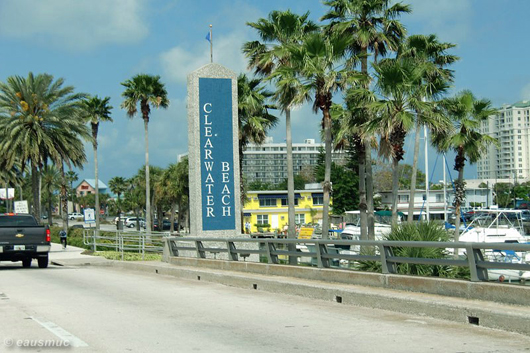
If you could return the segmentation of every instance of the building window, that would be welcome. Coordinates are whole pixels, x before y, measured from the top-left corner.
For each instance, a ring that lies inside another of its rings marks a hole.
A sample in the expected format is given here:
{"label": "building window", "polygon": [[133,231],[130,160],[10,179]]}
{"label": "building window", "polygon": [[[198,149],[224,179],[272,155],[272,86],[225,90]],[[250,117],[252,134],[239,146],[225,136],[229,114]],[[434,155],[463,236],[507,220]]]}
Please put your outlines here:
{"label": "building window", "polygon": [[313,205],[322,205],[324,204],[323,197],[324,196],[313,196]]}
{"label": "building window", "polygon": [[409,202],[409,195],[398,195],[398,202],[401,203]]}
{"label": "building window", "polygon": [[301,224],[305,224],[305,214],[295,214],[295,224],[299,225]]}
{"label": "building window", "polygon": [[[282,198],[281,201],[281,206],[288,206],[288,199],[286,198]],[[294,201],[294,205],[297,206],[298,206],[298,198],[295,197]]]}
{"label": "building window", "polygon": [[277,204],[276,199],[260,199],[259,202],[259,206],[262,207],[275,207]]}
{"label": "building window", "polygon": [[445,195],[441,194],[436,194],[436,201],[437,203],[441,203],[444,202],[444,198],[443,196]]}
{"label": "building window", "polygon": [[268,215],[257,215],[257,224],[260,225],[265,224],[269,224],[268,219]]}

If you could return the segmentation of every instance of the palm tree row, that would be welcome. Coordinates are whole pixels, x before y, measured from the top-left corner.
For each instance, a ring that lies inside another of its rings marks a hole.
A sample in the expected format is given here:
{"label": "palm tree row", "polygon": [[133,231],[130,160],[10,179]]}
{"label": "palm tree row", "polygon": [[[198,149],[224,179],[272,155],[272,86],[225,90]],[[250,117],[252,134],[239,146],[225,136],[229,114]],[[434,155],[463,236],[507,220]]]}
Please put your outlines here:
{"label": "palm tree row", "polygon": [[[404,141],[409,132],[416,130],[415,152],[408,219],[412,222],[420,130],[423,125],[431,131],[435,145],[442,152],[452,149],[458,153],[455,165],[461,181],[465,159],[475,163],[487,145],[496,141],[479,133],[480,122],[493,113],[489,100],[476,100],[470,92],[463,92],[455,98],[444,98],[454,79],[453,72],[447,67],[459,59],[448,52],[455,44],[439,42],[435,35],[415,35],[407,37],[407,31],[398,19],[402,14],[411,13],[411,7],[400,3],[394,4],[389,0],[331,0],[324,2],[329,11],[320,20],[325,22],[320,26],[308,20],[309,14],[297,15],[290,12],[272,11],[269,16],[247,24],[256,30],[261,41],[253,41],[243,44],[243,51],[249,60],[249,68],[275,85],[274,100],[286,115],[287,149],[287,161],[292,160],[290,128],[290,112],[293,107],[311,101],[315,112],[320,111],[322,115],[321,127],[325,146],[324,207],[322,224],[323,230],[328,229],[328,215],[331,186],[330,174],[332,148],[340,146],[357,149],[359,172],[359,187],[361,218],[361,239],[374,239],[372,160],[372,148],[377,146],[380,156],[393,162],[393,220],[397,219],[398,166],[404,155]],[[333,105],[337,123],[332,123],[331,108],[334,100],[343,96],[343,107]],[[294,225],[294,208],[289,200],[289,225]],[[292,180],[293,168],[288,163],[288,181]],[[288,182],[289,195],[294,193],[293,183]],[[456,201],[457,209],[462,200],[461,195]]]}

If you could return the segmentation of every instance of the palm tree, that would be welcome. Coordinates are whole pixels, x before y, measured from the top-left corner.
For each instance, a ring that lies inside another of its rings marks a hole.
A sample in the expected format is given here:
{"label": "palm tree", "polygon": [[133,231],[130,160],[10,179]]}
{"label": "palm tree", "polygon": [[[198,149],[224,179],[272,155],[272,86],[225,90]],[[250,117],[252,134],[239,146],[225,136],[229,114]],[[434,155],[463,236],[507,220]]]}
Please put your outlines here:
{"label": "palm tree", "polygon": [[142,74],[139,74],[121,84],[126,88],[122,95],[125,99],[120,106],[127,111],[127,115],[131,118],[135,116],[137,112],[137,105],[139,104],[144,122],[145,138],[145,147],[146,151],[145,158],[145,177],[146,185],[145,189],[146,195],[146,228],[152,231],[150,194],[149,165],[148,132],[148,126],[151,107],[160,108],[168,108],[169,102],[164,84],[160,82],[160,77]]}
{"label": "palm tree", "polygon": [[92,132],[95,172],[95,210],[96,230],[99,230],[100,226],[100,215],[99,188],[98,183],[99,181],[98,176],[97,139],[100,122],[113,121],[110,115],[110,111],[113,107],[109,105],[110,97],[100,98],[97,96],[91,97],[83,102],[83,114],[86,120],[90,123]]}
{"label": "palm tree", "polygon": [[54,192],[61,188],[61,176],[59,170],[54,166],[45,166],[42,171],[42,186],[46,193],[47,199],[47,207],[48,223],[50,227],[53,225],[52,213],[52,209],[54,198]]}
{"label": "palm tree", "polygon": [[[184,157],[181,161],[178,162],[176,169],[177,185],[177,189],[179,197],[178,206],[178,212],[179,218],[178,223],[179,225],[186,224],[185,229],[189,229],[189,220],[187,216],[189,208],[188,202],[189,198],[189,164],[188,157]],[[183,216],[186,215],[186,217]]]}
{"label": "palm tree", "polygon": [[64,80],[60,78],[55,81],[52,75],[44,74],[34,75],[30,72],[27,78],[16,76],[8,77],[6,83],[0,83],[0,138],[0,154],[4,156],[8,168],[12,167],[15,163],[20,162],[23,170],[27,164],[31,170],[33,201],[33,214],[40,219],[39,188],[39,172],[49,159],[57,166],[62,166],[63,162],[70,166],[81,166],[86,159],[83,144],[80,138],[90,139],[87,129],[79,118],[79,109],[81,100],[86,96],[82,94],[76,94],[72,86],[63,86]]}
{"label": "palm tree", "polygon": [[126,192],[127,190],[128,184],[126,179],[125,178],[116,176],[109,180],[109,188],[111,192],[117,195],[117,199],[118,217],[120,216],[121,212],[121,207],[120,196]]}
{"label": "palm tree", "polygon": [[[300,44],[302,40],[307,34],[317,31],[319,27],[313,22],[308,20],[309,12],[302,15],[298,15],[288,11],[271,11],[267,19],[262,18],[255,22],[246,23],[251,27],[256,29],[262,41],[254,41],[245,43],[242,50],[249,59],[249,67],[255,69],[256,74],[268,77],[276,70],[281,67],[290,66],[291,64],[289,51],[285,50],[287,45]],[[294,172],[292,150],[291,120],[290,115],[293,104],[294,88],[289,86],[285,85],[280,90],[277,86],[275,97],[286,117],[286,136],[288,188],[288,238],[296,238],[295,222],[294,189]]]}
{"label": "palm tree", "polygon": [[328,238],[329,222],[329,212],[331,185],[331,160],[332,138],[331,133],[332,121],[330,112],[332,105],[333,94],[347,86],[353,76],[353,71],[348,67],[344,66],[344,58],[349,42],[348,38],[335,35],[327,35],[322,32],[316,32],[307,35],[301,45],[293,45],[287,46],[291,56],[291,65],[278,68],[272,76],[279,79],[277,84],[280,90],[287,87],[294,87],[296,92],[292,101],[298,104],[308,101],[313,101],[313,110],[322,112],[322,125],[325,136],[325,173],[323,187],[324,191],[322,233],[323,238]]}
{"label": "palm tree", "polygon": [[481,124],[488,119],[488,117],[496,113],[496,110],[491,107],[491,102],[486,99],[478,99],[468,90],[464,90],[454,97],[443,100],[442,104],[453,123],[453,128],[434,135],[433,142],[443,152],[450,150],[456,151],[454,170],[458,172],[458,179],[455,183],[455,196],[454,200],[455,214],[456,218],[454,239],[456,242],[459,238],[460,216],[460,209],[465,197],[464,169],[466,160],[471,164],[476,163],[483,155],[487,151],[487,147],[491,144],[499,145],[497,139],[480,132]]}
{"label": "palm tree", "polygon": [[170,232],[173,233],[174,229],[174,215],[178,204],[181,198],[179,187],[178,172],[177,165],[178,164],[174,163],[169,165],[167,169],[163,170],[161,175],[158,181],[155,186],[155,192],[158,196],[159,199],[164,199],[170,206]]}
{"label": "palm tree", "polygon": [[[265,102],[273,95],[263,87],[261,79],[250,79],[244,74],[238,75],[238,101],[239,141],[239,161],[242,166],[243,155],[246,148],[249,143],[262,144],[265,140],[268,130],[277,124],[278,118],[267,111],[271,109],[275,108]],[[241,182],[241,204],[244,204],[246,197],[246,186]],[[240,168],[240,180],[244,180],[242,168]],[[241,217],[242,222],[245,217]]]}
{"label": "palm tree", "polygon": [[398,212],[397,207],[397,200],[399,184],[398,166],[404,155],[404,145],[406,134],[414,125],[415,117],[413,112],[418,110],[425,111],[429,109],[428,103],[418,100],[413,91],[413,83],[418,73],[413,62],[409,60],[399,59],[386,59],[377,64],[373,65],[375,73],[375,94],[380,97],[370,105],[372,118],[366,125],[368,133],[377,133],[381,136],[380,141],[380,155],[392,159],[392,224],[397,223]]}
{"label": "palm tree", "polygon": [[[449,83],[453,82],[453,72],[445,67],[459,60],[457,56],[447,54],[447,50],[456,46],[450,43],[440,43],[435,35],[415,35],[408,37],[398,53],[398,57],[404,57],[411,58],[417,65],[421,72],[416,83],[416,92],[420,95],[419,99],[434,101],[438,100],[441,95],[445,93]],[[414,203],[420,136],[420,131],[423,124],[423,116],[428,112],[423,112],[417,111],[414,152],[409,200],[408,217],[408,222],[413,222]],[[445,129],[449,121],[445,121],[441,126],[436,126],[437,129]]]}
{"label": "palm tree", "polygon": [[74,199],[75,193],[73,187],[73,183],[77,181],[79,178],[78,174],[75,172],[71,170],[69,170],[69,171],[65,173],[66,180],[70,188],[68,192],[71,194],[72,198],[72,205],[74,208],[75,210]]}
{"label": "palm tree", "polygon": [[[396,20],[401,14],[411,12],[410,6],[400,3],[394,4],[389,0],[326,0],[323,5],[329,6],[330,10],[320,20],[330,20],[327,31],[338,33],[352,38],[350,49],[353,54],[359,56],[361,63],[361,72],[368,76],[368,54],[373,52],[376,63],[378,56],[384,56],[390,51],[396,51],[400,42],[407,32],[400,22]],[[361,220],[361,239],[375,239],[374,227],[375,223],[374,214],[371,151],[371,136],[366,135],[362,138],[358,135],[353,139],[359,141],[359,147],[362,153],[359,153],[359,185]],[[361,108],[360,121],[357,122],[362,124],[370,119],[366,110]],[[368,90],[369,80],[364,83],[364,88]]]}

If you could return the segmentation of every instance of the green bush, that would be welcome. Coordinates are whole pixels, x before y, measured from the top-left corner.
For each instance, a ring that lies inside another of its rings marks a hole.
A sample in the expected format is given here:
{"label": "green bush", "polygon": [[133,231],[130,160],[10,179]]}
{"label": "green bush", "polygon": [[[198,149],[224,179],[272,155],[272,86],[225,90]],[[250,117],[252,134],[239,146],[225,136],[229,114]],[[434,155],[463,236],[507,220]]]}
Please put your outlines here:
{"label": "green bush", "polygon": [[[390,233],[384,237],[385,240],[394,241],[412,241],[435,242],[445,242],[450,241],[451,237],[440,222],[420,222],[410,223],[406,222],[393,227]],[[427,276],[455,278],[469,278],[469,269],[437,265],[405,264],[397,264],[397,273],[401,274]],[[392,249],[394,256],[399,257],[441,259],[448,256],[447,250],[443,248],[421,248],[399,247],[393,247]],[[377,272],[381,272],[381,263],[372,261],[361,261],[356,268],[364,271]]]}

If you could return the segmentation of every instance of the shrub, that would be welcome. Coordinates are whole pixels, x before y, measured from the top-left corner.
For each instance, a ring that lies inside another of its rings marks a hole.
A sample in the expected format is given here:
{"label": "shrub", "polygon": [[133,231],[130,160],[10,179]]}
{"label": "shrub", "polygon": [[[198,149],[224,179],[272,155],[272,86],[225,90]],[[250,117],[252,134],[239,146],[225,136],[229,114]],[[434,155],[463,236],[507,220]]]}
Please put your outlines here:
{"label": "shrub", "polygon": [[[422,222],[410,223],[406,222],[393,227],[390,233],[384,237],[385,240],[394,241],[412,241],[435,242],[443,242],[450,241],[450,235],[439,222]],[[434,265],[410,264],[397,264],[397,273],[402,274],[426,276],[446,277],[455,278],[469,278],[469,269],[465,268],[452,268],[448,266]],[[448,254],[446,249],[442,248],[423,248],[393,247],[392,249],[394,256],[399,257],[440,259],[445,258]],[[381,272],[381,263],[372,261],[361,261],[357,267],[359,270],[374,272]]]}

